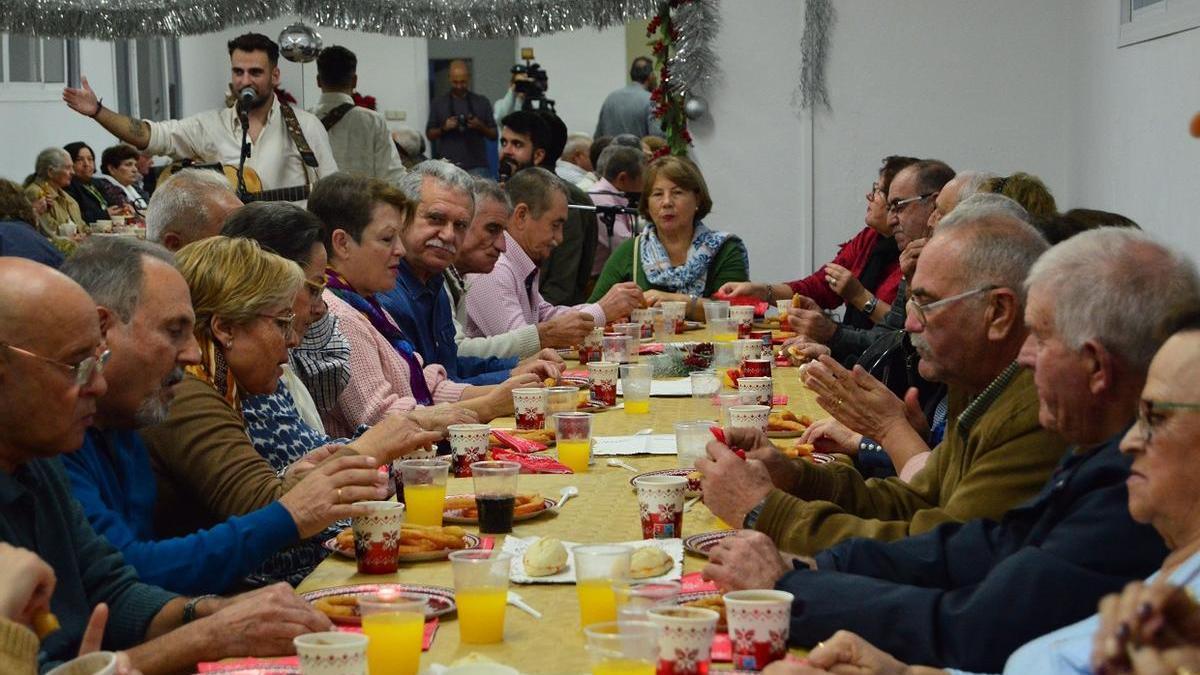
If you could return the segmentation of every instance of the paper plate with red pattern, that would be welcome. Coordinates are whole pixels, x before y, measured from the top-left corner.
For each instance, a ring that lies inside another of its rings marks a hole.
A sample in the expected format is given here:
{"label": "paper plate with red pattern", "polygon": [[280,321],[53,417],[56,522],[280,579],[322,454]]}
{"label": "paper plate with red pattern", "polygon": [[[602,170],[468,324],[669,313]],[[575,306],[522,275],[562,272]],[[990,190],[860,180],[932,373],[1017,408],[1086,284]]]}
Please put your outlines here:
{"label": "paper plate with red pattern", "polygon": [[415,595],[424,597],[426,602],[426,618],[446,616],[456,611],[456,603],[453,589],[445,587],[395,583],[365,584],[327,588],[300,594],[300,598],[310,603],[336,624],[349,625],[362,625],[356,599],[377,593],[382,590],[391,590],[399,593]]}

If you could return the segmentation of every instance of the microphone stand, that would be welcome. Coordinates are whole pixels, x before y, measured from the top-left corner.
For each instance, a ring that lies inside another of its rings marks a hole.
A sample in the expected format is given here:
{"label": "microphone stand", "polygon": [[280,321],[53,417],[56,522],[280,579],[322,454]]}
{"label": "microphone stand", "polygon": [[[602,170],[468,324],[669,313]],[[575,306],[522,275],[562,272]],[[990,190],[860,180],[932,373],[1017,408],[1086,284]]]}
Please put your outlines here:
{"label": "microphone stand", "polygon": [[242,137],[239,163],[236,170],[237,184],[236,192],[240,200],[244,203],[248,200],[249,195],[245,181],[244,170],[245,163],[251,154],[251,145],[248,138],[249,126],[249,122],[248,111],[239,100],[237,105],[239,118],[242,129]]}
{"label": "microphone stand", "polygon": [[629,206],[609,205],[598,205],[568,204],[568,209],[572,209],[595,212],[598,219],[605,225],[610,242],[613,235],[615,224],[615,218],[619,215],[624,215],[631,216],[631,220],[636,224],[636,219],[639,214],[638,210]]}

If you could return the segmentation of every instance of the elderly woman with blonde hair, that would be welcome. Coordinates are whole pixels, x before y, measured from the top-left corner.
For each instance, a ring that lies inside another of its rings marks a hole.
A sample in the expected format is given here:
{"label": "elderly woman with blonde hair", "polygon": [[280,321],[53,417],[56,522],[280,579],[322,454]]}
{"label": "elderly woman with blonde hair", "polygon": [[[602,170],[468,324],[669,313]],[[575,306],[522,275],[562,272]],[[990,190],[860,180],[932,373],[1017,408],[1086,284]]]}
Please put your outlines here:
{"label": "elderly woman with blonde hair", "polygon": [[[275,393],[290,349],[298,345],[297,311],[311,304],[302,268],[295,262],[265,251],[254,240],[219,236],[191,243],[176,254],[179,268],[189,287],[196,319],[194,333],[200,349],[198,362],[187,367],[165,422],[142,431],[159,483],[157,514],[161,536],[178,536],[213,526],[233,516],[246,514],[276,501],[319,464],[335,456],[366,455],[379,466],[441,438],[437,432],[425,432],[407,418],[392,418],[345,446],[319,448],[278,473],[251,442],[241,410],[243,397]],[[266,578],[296,578],[296,558],[291,558],[261,572]]]}

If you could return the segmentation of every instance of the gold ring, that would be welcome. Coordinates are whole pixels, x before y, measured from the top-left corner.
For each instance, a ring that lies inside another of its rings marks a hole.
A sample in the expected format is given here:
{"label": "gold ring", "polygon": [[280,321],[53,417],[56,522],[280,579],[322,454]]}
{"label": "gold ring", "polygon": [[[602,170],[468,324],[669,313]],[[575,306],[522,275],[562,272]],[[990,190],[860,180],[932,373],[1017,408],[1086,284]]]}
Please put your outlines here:
{"label": "gold ring", "polygon": [[842,398],[838,398],[835,403],[835,407],[839,408],[843,406],[844,401]]}
{"label": "gold ring", "polygon": [[824,645],[823,641],[820,641],[814,648],[814,650],[821,649],[822,649]]}
{"label": "gold ring", "polygon": [[336,493],[336,498],[338,504],[342,503],[342,488],[338,487]]}

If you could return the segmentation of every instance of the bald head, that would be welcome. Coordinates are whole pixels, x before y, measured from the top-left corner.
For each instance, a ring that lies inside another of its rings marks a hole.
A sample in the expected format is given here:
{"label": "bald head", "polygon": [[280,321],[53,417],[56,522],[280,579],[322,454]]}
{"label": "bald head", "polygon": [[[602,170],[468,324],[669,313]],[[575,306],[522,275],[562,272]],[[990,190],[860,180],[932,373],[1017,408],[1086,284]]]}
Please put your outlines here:
{"label": "bald head", "polygon": [[450,63],[449,70],[449,81],[451,89],[451,94],[457,97],[461,97],[465,96],[469,89],[470,83],[470,71],[466,62],[462,60],[455,60]]}
{"label": "bald head", "polygon": [[84,382],[78,383],[79,364],[98,355],[103,343],[95,304],[81,287],[57,270],[24,259],[0,257],[0,342],[7,346],[0,348],[0,471],[10,472],[29,461],[76,450],[82,445],[85,431],[93,422],[97,398],[105,393],[106,383],[102,376],[95,374]]}

